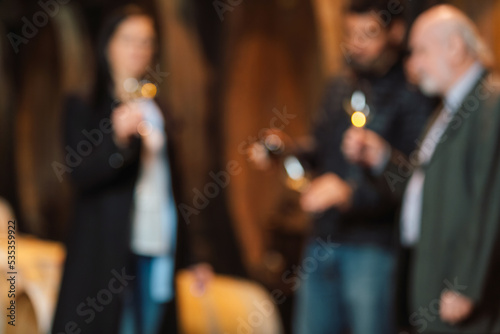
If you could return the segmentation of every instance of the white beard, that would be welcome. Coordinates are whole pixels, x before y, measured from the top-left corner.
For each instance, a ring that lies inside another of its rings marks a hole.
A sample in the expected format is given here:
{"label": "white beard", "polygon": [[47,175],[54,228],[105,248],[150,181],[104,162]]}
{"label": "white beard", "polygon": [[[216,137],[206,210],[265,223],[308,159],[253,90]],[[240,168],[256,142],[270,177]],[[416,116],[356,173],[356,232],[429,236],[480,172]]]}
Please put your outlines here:
{"label": "white beard", "polygon": [[428,76],[424,75],[422,75],[419,81],[419,87],[423,94],[430,97],[434,96],[439,95],[440,92],[439,85],[436,81]]}

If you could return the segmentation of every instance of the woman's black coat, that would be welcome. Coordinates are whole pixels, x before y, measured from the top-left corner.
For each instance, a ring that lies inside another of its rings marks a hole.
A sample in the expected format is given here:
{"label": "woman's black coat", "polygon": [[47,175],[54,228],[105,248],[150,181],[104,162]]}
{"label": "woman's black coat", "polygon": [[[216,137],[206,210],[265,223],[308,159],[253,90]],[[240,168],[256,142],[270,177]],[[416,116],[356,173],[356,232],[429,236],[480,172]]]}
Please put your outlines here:
{"label": "woman's black coat", "polygon": [[[140,157],[140,139],[134,139],[127,149],[119,149],[113,141],[110,117],[113,109],[116,105],[111,97],[102,100],[96,107],[90,108],[80,99],[73,97],[67,101],[65,123],[65,142],[66,168],[63,177],[65,183],[69,179],[73,182],[76,193],[67,246],[67,256],[53,328],[53,333],[69,333],[110,334],[117,333],[125,287],[133,283],[135,274],[130,247],[131,221],[131,211],[135,184],[138,176]],[[182,224],[178,224],[178,255],[185,256],[185,251],[179,249],[182,245],[179,239],[183,234]],[[172,142],[169,137],[169,154]],[[174,175],[176,168],[171,168]],[[172,177],[174,184],[177,178]]]}

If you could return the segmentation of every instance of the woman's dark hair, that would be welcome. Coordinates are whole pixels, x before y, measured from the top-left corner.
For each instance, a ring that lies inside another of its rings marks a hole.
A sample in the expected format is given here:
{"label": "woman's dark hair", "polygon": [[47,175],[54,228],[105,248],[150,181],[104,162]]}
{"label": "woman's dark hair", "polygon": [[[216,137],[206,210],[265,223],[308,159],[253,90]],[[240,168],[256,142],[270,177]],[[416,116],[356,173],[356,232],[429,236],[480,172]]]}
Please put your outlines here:
{"label": "woman's dark hair", "polygon": [[145,16],[149,17],[153,20],[157,41],[158,39],[159,30],[154,15],[145,9],[136,5],[128,5],[117,9],[110,14],[105,20],[100,30],[97,41],[97,73],[94,91],[92,96],[93,104],[97,105],[105,99],[113,94],[113,80],[111,76],[111,69],[108,60],[107,50],[111,39],[121,23],[128,18],[134,16]]}

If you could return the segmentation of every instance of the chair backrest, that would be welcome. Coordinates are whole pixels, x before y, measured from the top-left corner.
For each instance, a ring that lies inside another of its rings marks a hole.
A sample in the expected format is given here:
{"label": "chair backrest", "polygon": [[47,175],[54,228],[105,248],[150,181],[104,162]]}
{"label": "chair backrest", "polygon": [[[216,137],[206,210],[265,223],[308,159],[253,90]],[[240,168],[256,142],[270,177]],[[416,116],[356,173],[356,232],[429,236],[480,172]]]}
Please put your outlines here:
{"label": "chair backrest", "polygon": [[[15,317],[16,318],[9,318],[10,312],[9,308],[11,299],[7,293],[3,294],[0,299],[0,308],[9,312],[4,316],[4,320],[0,324],[0,334],[21,333],[30,333],[37,334],[38,332],[36,316],[30,298],[25,294],[24,287],[19,281],[19,277],[16,275]],[[7,264],[7,222],[15,219],[10,204],[0,197],[0,221],[5,223],[2,224],[3,228],[0,232],[0,252],[1,268],[4,273],[8,271]],[[10,290],[10,282],[3,278],[0,282],[0,288],[6,292]],[[12,324],[16,324],[14,326],[8,323],[15,320]]]}
{"label": "chair backrest", "polygon": [[178,311],[180,323],[180,332],[186,334],[237,334],[241,333],[264,334],[279,334],[283,332],[279,312],[273,300],[264,288],[254,282],[221,275],[217,275],[209,282],[204,295],[197,295],[194,289],[194,276],[188,271],[180,271],[176,278]]}
{"label": "chair backrest", "polygon": [[[15,226],[15,273],[15,291],[16,318],[15,327],[8,324],[9,318],[0,324],[0,334],[9,333],[27,333],[32,334],[49,332],[57,300],[59,285],[61,280],[65,251],[63,245],[57,242],[41,240],[28,235],[21,235],[18,230],[17,223],[6,223],[15,220],[11,207],[6,201],[0,198],[0,221],[4,222],[4,227],[0,231],[0,271],[4,273],[11,271],[7,266],[8,237],[7,226]],[[6,311],[11,299],[6,292],[0,299],[0,308]],[[7,292],[10,288],[10,282],[3,278],[0,282],[0,289]]]}
{"label": "chair backrest", "polygon": [[[8,321],[12,321],[7,317],[7,321],[3,321],[2,321],[0,325],[0,334],[16,334],[23,333],[36,334],[43,333],[38,330],[36,317],[34,309],[28,294],[21,292],[16,295],[16,315],[15,326],[9,325]],[[1,305],[4,310],[9,306],[5,304],[6,294],[4,298]],[[6,302],[9,303],[8,299]]]}

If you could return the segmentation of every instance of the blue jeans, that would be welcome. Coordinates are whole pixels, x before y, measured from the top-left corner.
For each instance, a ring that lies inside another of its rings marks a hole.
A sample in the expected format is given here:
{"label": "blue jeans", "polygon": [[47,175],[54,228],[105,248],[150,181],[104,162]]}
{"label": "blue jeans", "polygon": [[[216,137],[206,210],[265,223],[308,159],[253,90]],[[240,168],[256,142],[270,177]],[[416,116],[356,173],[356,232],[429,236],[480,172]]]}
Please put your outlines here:
{"label": "blue jeans", "polygon": [[167,303],[160,303],[154,300],[151,295],[150,290],[151,275],[153,258],[145,256],[135,255],[136,274],[136,278],[128,290],[126,290],[125,297],[124,306],[122,314],[120,334],[154,334],[158,333],[164,313],[165,313]]}
{"label": "blue jeans", "polygon": [[295,309],[294,326],[294,334],[335,334],[339,333],[366,334],[395,334],[395,320],[394,311],[395,271],[396,256],[394,252],[377,246],[365,245],[321,243],[314,241],[307,246],[303,263],[311,262],[311,258],[316,260],[317,266],[301,279],[301,284],[298,289]]}

